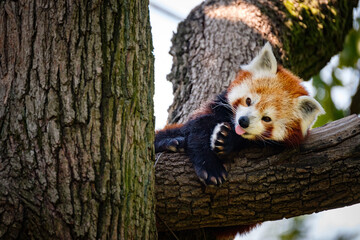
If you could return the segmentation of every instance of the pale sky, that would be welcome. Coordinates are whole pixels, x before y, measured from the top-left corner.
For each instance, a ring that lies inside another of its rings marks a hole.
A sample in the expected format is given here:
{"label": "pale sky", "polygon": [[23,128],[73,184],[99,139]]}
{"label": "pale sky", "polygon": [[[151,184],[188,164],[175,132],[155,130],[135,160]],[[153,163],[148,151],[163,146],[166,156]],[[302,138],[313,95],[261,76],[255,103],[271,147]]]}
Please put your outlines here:
{"label": "pale sky", "polygon": [[[171,44],[170,40],[174,32],[176,32],[178,21],[164,14],[150,6],[150,18],[152,27],[155,61],[155,95],[154,99],[156,122],[156,130],[165,126],[167,117],[167,110],[172,101],[172,84],[166,80],[166,76],[170,71],[172,63],[172,57],[168,54]],[[349,207],[332,210],[310,215],[306,221],[306,226],[308,226],[308,235],[305,239],[314,240],[330,240],[335,239],[341,233],[354,234],[355,238],[351,238],[351,240],[360,240],[360,204]],[[249,234],[235,239],[239,240],[277,240],[276,236],[285,231],[290,223],[286,220],[279,220],[265,223]],[[183,0],[179,1],[157,0],[151,0],[149,1],[161,6],[174,13],[178,16],[184,19],[192,8],[203,2],[199,0]],[[348,97],[358,83],[348,80],[353,77],[349,70],[342,70],[345,75],[345,87],[334,89],[331,96],[336,99],[335,104],[340,107],[347,108],[350,103]],[[321,77],[329,77],[329,71],[324,70]],[[337,59],[333,58],[336,64]]]}

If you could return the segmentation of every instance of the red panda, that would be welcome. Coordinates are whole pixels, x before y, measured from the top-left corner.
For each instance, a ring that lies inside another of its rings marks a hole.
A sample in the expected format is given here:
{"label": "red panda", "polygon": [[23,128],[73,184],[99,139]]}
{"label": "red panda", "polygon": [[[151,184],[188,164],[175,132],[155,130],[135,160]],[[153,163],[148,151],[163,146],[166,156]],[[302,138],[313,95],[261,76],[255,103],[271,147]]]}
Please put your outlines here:
{"label": "red panda", "polygon": [[276,142],[295,147],[301,143],[319,114],[325,113],[323,109],[314,98],[310,97],[307,91],[301,84],[301,79],[279,65],[277,63],[270,44],[268,42],[253,60],[247,65],[242,66],[234,81],[229,86],[226,91],[220,94],[204,108],[198,111],[190,117],[189,121],[183,124],[168,125],[163,129],[156,132],[155,141],[155,152],[170,151],[185,151],[188,155],[200,180],[207,184],[219,185],[226,180],[227,173],[219,156],[228,153],[240,150],[255,142]]}
{"label": "red panda", "polygon": [[[230,84],[226,91],[220,94],[211,102],[191,116],[185,124],[168,125],[163,129],[156,132],[155,141],[155,152],[170,151],[174,152],[183,151],[188,155],[200,180],[206,184],[219,185],[227,179],[227,172],[222,161],[222,156],[245,148],[254,143],[274,142],[288,146],[298,146],[302,141],[319,114],[325,113],[323,109],[314,98],[310,97],[307,91],[301,84],[301,79],[279,65],[277,63],[270,44],[266,43],[260,52],[248,65],[242,66],[234,81]],[[239,231],[243,233],[251,230],[256,225],[229,227],[224,232],[233,236]],[[222,227],[219,231],[224,233]]]}

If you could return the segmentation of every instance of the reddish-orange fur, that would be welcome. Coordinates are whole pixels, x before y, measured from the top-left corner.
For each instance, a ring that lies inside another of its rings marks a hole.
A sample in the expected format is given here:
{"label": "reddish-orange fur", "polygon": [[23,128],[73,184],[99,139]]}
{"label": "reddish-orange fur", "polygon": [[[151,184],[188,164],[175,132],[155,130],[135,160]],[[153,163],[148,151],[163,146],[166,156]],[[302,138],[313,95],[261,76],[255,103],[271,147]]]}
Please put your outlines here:
{"label": "reddish-orange fur", "polygon": [[167,125],[162,129],[161,130],[157,130],[155,133],[157,134],[158,132],[167,130],[172,129],[180,128],[184,125],[183,124],[179,124],[175,123],[176,124],[171,124]]}
{"label": "reddish-orange fur", "polygon": [[273,127],[272,124],[269,124],[266,128],[265,132],[262,134],[263,136],[267,138],[271,138],[272,134]]}
{"label": "reddish-orange fur", "polygon": [[298,146],[303,141],[304,137],[301,130],[300,126],[300,122],[298,121],[292,123],[289,127],[288,137],[285,140],[285,144],[289,145],[290,146]]}
{"label": "reddish-orange fur", "polygon": [[241,83],[244,79],[248,79],[251,78],[252,74],[248,71],[242,70],[240,70],[237,75],[235,79],[230,85],[228,89],[228,92],[230,92],[232,88],[236,86],[241,84]]}
{"label": "reddish-orange fur", "polygon": [[225,240],[234,239],[237,233],[245,233],[249,232],[253,229],[261,224],[262,223],[255,223],[257,224],[247,225],[231,226],[223,227],[219,228],[221,229],[220,233],[215,233],[216,235],[216,239],[219,240]]}

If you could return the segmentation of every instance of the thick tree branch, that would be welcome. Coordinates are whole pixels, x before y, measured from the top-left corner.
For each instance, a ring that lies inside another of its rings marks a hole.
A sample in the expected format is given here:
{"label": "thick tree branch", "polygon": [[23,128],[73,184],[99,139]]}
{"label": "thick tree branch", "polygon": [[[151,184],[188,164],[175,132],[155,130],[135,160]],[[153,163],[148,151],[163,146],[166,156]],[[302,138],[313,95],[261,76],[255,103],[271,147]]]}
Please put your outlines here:
{"label": "thick tree branch", "polygon": [[282,149],[278,147],[255,147],[241,153],[231,162],[227,182],[219,187],[204,187],[197,178],[187,157],[183,154],[161,154],[156,166],[156,186],[158,225],[158,231],[192,229],[206,227],[246,224],[292,217],[350,205],[360,202],[360,117],[353,115],[313,130],[299,149]]}

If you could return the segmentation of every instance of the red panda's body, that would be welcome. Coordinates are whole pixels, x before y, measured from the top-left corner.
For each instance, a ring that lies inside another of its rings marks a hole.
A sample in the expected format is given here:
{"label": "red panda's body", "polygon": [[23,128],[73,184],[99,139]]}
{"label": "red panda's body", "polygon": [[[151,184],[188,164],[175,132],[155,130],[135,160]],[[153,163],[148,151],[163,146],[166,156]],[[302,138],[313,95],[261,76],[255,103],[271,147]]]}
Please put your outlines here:
{"label": "red panda's body", "polygon": [[297,146],[302,142],[312,124],[323,110],[319,103],[313,98],[309,96],[307,91],[301,84],[301,79],[277,64],[270,45],[266,44],[257,57],[253,59],[251,63],[242,67],[234,80],[225,92],[217,96],[215,100],[207,104],[205,108],[198,111],[184,124],[168,125],[163,129],[156,132],[155,145],[155,152],[168,151],[186,151],[194,165],[195,170],[200,179],[207,184],[221,184],[225,179],[227,174],[218,155],[235,151],[239,151],[253,142],[275,141],[290,146]]}
{"label": "red panda's body", "polygon": [[205,108],[198,111],[185,124],[168,126],[162,130],[156,132],[155,143],[155,151],[185,151],[192,162],[197,176],[206,184],[213,184],[218,185],[226,180],[227,173],[219,156],[243,149],[254,143],[273,142],[282,143],[286,146],[297,146],[302,142],[309,129],[318,116],[323,110],[319,103],[309,95],[305,88],[301,84],[301,80],[290,72],[277,64],[270,45],[266,44],[257,57],[252,60],[250,64],[244,65],[226,91],[217,96],[214,101],[207,104]]}

